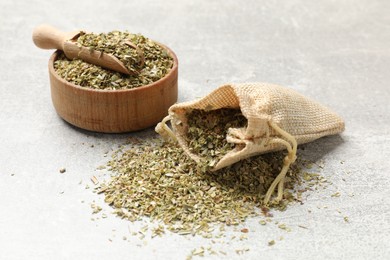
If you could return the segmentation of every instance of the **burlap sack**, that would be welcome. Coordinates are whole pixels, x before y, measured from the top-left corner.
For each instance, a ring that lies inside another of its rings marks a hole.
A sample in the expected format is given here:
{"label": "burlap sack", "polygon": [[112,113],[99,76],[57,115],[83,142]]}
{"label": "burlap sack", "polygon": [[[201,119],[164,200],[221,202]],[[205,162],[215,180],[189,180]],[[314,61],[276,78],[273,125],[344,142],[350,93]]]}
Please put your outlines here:
{"label": "burlap sack", "polygon": [[[344,122],[339,116],[327,108],[291,89],[267,83],[246,83],[244,84],[235,84],[223,85],[206,96],[198,100],[176,104],[170,107],[169,116],[156,126],[156,131],[164,136],[168,135],[177,140],[186,153],[195,161],[200,162],[201,158],[190,151],[185,137],[188,129],[186,114],[193,109],[212,110],[223,108],[239,108],[248,121],[247,127],[238,129],[230,128],[226,137],[227,141],[231,143],[239,144],[216,164],[213,170],[217,170],[230,165],[245,158],[264,153],[278,150],[287,149],[288,153],[284,161],[284,165],[281,172],[272,184],[266,195],[265,202],[268,202],[275,188],[279,184],[277,201],[281,199],[283,195],[284,178],[291,163],[295,162],[297,145],[315,140],[321,137],[339,133],[344,130]],[[171,120],[173,132],[165,124],[166,120]]]}

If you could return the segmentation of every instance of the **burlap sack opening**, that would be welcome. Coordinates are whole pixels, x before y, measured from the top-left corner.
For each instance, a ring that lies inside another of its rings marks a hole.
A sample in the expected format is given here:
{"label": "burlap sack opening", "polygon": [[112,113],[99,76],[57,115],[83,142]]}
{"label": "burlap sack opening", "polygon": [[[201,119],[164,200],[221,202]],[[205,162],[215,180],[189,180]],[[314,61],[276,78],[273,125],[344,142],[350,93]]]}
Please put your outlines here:
{"label": "burlap sack opening", "polygon": [[[283,167],[280,173],[274,181],[266,194],[264,203],[268,203],[274,190],[278,185],[278,192],[277,201],[282,199],[284,179],[291,163],[295,162],[297,145],[315,140],[321,137],[339,133],[344,130],[344,122],[339,116],[327,108],[291,89],[267,83],[247,83],[243,84],[233,84],[223,85],[206,96],[198,100],[176,104],[170,107],[168,116],[156,126],[156,131],[162,135],[178,141],[180,145],[191,158],[199,163],[202,158],[198,155],[191,152],[188,146],[186,135],[188,127],[186,114],[195,108],[208,111],[223,108],[239,108],[248,121],[247,128],[230,128],[226,140],[230,143],[236,144],[235,148],[226,154],[215,166],[212,170],[217,170],[249,157],[260,154],[279,150],[288,149],[288,154],[284,160]],[[166,120],[171,120],[172,130],[166,126]]]}

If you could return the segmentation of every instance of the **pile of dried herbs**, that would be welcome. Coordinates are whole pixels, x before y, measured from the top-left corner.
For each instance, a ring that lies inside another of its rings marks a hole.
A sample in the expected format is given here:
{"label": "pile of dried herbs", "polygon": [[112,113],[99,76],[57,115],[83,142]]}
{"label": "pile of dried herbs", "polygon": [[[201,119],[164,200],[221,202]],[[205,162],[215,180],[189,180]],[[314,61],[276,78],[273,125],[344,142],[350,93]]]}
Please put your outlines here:
{"label": "pile of dried herbs", "polygon": [[[179,234],[210,234],[213,224],[221,223],[229,225],[235,225],[243,221],[249,216],[253,216],[261,213],[258,208],[262,206],[264,195],[274,178],[279,173],[282,160],[285,155],[281,152],[258,156],[243,160],[233,165],[214,172],[202,171],[194,161],[185,156],[184,151],[176,144],[165,142],[158,137],[147,141],[137,141],[129,150],[115,154],[109,165],[113,174],[110,181],[101,184],[98,188],[98,192],[105,194],[105,201],[115,208],[114,213],[121,217],[134,221],[146,216],[165,223],[168,229]],[[299,181],[298,174],[300,170],[298,163],[291,167],[286,183],[286,187],[291,189],[295,182]],[[286,190],[286,199],[276,206],[283,209],[288,202],[294,200],[293,196]]]}
{"label": "pile of dried herbs", "polygon": [[[120,217],[135,221],[147,217],[165,224],[168,230],[182,234],[199,234],[210,238],[215,224],[230,225],[237,225],[243,222],[247,217],[261,214],[268,216],[268,207],[274,207],[283,210],[291,201],[300,201],[303,190],[294,193],[290,192],[297,185],[301,185],[303,181],[309,181],[313,176],[307,173],[301,174],[302,167],[306,167],[306,163],[298,159],[289,169],[285,182],[284,198],[279,202],[271,202],[269,206],[264,206],[264,197],[268,189],[275,178],[280,172],[286,152],[275,152],[247,158],[217,171],[209,171],[210,167],[205,167],[204,162],[197,163],[189,157],[177,143],[165,141],[160,136],[147,139],[132,139],[128,150],[118,150],[108,164],[109,168],[112,172],[111,179],[100,184],[97,188],[97,192],[105,195],[105,202],[114,207],[114,213]],[[238,109],[227,108],[209,111],[193,110],[187,114],[188,122],[188,130],[187,137],[191,151],[205,158],[207,166],[212,162],[218,160],[235,146],[226,142],[226,135],[229,128],[245,127],[247,123],[246,119]]]}
{"label": "pile of dried herbs", "polygon": [[[62,53],[54,63],[54,68],[58,75],[66,80],[79,86],[97,89],[113,90],[122,89],[130,89],[150,84],[164,77],[172,68],[174,61],[168,52],[161,46],[149,39],[139,34],[133,34],[126,32],[121,32],[116,31],[105,34],[94,35],[88,34],[81,35],[78,39],[79,43],[91,49],[113,54],[121,60],[129,69],[139,71],[139,75],[126,75],[116,72],[111,71],[78,59],[74,60],[69,60]],[[124,43],[129,41],[143,52],[144,64],[139,62],[139,56],[136,50]]]}
{"label": "pile of dried herbs", "polygon": [[209,111],[194,109],[185,116],[188,118],[188,131],[186,137],[190,151],[200,156],[204,161],[201,163],[207,168],[212,167],[225,155],[234,148],[235,145],[227,142],[226,139],[227,133],[229,128],[239,128],[247,126],[247,120],[241,113],[240,109],[224,108]]}

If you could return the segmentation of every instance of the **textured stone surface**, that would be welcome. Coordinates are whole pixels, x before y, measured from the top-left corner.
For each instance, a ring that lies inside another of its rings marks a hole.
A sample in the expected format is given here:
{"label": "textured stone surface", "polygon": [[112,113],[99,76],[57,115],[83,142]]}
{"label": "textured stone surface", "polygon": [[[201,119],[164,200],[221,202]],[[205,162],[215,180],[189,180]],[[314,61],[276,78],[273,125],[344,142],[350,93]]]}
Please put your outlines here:
{"label": "textured stone surface", "polygon": [[[291,227],[292,232],[285,232],[273,224],[262,226],[254,218],[241,225],[249,229],[248,240],[228,240],[231,236],[239,234],[232,229],[227,231],[226,243],[212,246],[217,250],[226,251],[231,259],[381,259],[389,257],[390,223],[390,151],[388,147],[390,140],[390,44],[390,4],[387,0],[337,1],[254,1],[144,1],[11,1],[1,0],[0,5],[0,205],[0,259],[184,259],[194,248],[211,245],[211,241],[198,237],[186,237],[170,234],[152,239],[146,238],[147,244],[128,233],[144,223],[131,223],[111,216],[101,197],[84,188],[94,175],[101,179],[106,173],[94,169],[108,160],[105,154],[114,150],[130,136],[146,136],[153,130],[121,135],[105,135],[82,131],[67,124],[57,116],[51,104],[47,64],[51,52],[37,49],[30,40],[33,27],[46,22],[65,30],[79,28],[95,32],[102,32],[116,29],[142,33],[171,47],[179,58],[179,101],[187,101],[204,95],[223,83],[255,81],[271,82],[293,88],[338,112],[346,120],[346,130],[341,136],[327,137],[305,146],[300,156],[324,162],[323,175],[334,184],[325,189],[305,193],[303,205],[294,205],[284,212],[274,212],[274,219]],[[90,202],[95,201],[104,208],[107,218],[92,221]],[[248,252],[238,256],[234,249],[250,248]],[[273,239],[277,242],[273,247],[268,246],[268,241]],[[331,197],[337,190],[341,195],[337,198]],[[64,167],[67,171],[61,175],[58,170]],[[349,224],[344,221],[345,215],[349,217]],[[220,254],[215,259],[227,257]]]}

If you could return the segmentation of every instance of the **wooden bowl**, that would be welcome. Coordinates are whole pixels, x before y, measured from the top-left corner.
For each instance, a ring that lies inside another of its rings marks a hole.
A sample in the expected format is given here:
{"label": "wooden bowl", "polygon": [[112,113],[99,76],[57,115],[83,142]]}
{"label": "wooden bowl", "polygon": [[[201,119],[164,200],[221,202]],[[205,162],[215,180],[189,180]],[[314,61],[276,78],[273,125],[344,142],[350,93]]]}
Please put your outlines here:
{"label": "wooden bowl", "polygon": [[97,90],[76,85],[65,80],[58,75],[54,69],[54,62],[60,53],[59,51],[54,52],[49,61],[49,70],[52,102],[59,116],[71,124],[83,129],[97,132],[110,133],[119,133],[135,131],[150,127],[161,121],[168,113],[168,108],[177,101],[178,91],[178,61],[176,56],[172,50],[165,46],[161,45],[170,53],[174,60],[173,68],[165,77],[151,84],[132,89],[120,90]]}

